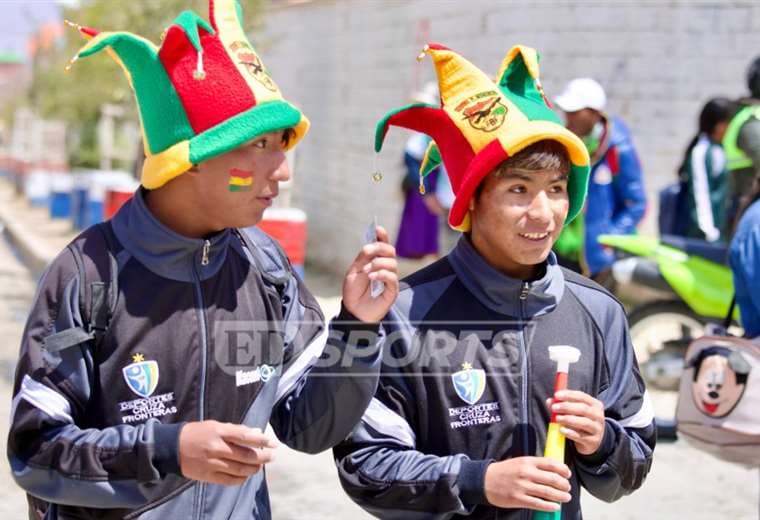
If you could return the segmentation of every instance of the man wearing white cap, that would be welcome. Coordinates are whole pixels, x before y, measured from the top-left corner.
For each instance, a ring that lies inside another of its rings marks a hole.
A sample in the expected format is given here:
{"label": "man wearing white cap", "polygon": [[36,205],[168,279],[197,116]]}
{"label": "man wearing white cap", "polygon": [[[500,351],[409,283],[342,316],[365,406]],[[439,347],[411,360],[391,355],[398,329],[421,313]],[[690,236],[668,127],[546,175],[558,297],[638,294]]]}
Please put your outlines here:
{"label": "man wearing white cap", "polygon": [[611,118],[605,113],[606,95],[601,85],[591,78],[578,78],[569,82],[554,102],[565,112],[567,128],[584,140],[590,154],[592,167],[584,219],[577,219],[577,224],[565,230],[555,246],[556,251],[565,263],[581,268],[599,281],[607,279],[614,257],[613,253],[597,242],[597,237],[602,234],[631,234],[643,217],[646,207],[646,199],[640,163],[633,144],[629,129],[618,117]]}

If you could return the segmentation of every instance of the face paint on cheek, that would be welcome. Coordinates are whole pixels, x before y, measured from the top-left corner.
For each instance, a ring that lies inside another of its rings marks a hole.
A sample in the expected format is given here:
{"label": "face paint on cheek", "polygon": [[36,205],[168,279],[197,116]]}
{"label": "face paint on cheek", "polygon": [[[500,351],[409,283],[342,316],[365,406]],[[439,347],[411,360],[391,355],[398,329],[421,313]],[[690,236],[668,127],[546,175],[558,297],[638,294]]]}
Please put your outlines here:
{"label": "face paint on cheek", "polygon": [[232,192],[251,191],[252,188],[253,172],[234,168],[229,171],[228,191]]}

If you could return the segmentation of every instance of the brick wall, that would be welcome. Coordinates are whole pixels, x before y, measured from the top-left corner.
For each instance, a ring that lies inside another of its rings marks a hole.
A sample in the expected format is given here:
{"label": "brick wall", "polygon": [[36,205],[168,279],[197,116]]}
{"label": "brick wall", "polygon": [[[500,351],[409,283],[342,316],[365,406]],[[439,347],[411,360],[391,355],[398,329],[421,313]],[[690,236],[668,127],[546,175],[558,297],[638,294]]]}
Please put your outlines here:
{"label": "brick wall", "polygon": [[455,49],[490,74],[495,72],[505,52],[516,42],[535,47],[542,52],[542,80],[548,96],[557,95],[566,81],[577,76],[593,76],[607,88],[610,112],[619,115],[631,126],[643,163],[651,206],[642,230],[655,232],[657,190],[672,180],[684,147],[696,129],[698,113],[704,101],[715,95],[739,96],[744,93],[744,75],[747,64],[760,50],[760,3],[729,1],[663,1],[569,2],[470,0],[321,0],[292,3],[275,2],[267,17],[265,30],[252,38],[260,43],[265,61],[287,97],[300,105],[312,122],[312,131],[296,152],[293,202],[309,214],[309,261],[342,271],[355,253],[374,212],[395,236],[403,200],[398,188],[402,174],[401,153],[407,134],[401,129],[392,129],[376,164],[385,173],[382,184],[372,182],[374,124],[387,110],[406,103],[411,92],[435,75],[429,58],[418,64],[414,58],[426,41],[437,41]]}

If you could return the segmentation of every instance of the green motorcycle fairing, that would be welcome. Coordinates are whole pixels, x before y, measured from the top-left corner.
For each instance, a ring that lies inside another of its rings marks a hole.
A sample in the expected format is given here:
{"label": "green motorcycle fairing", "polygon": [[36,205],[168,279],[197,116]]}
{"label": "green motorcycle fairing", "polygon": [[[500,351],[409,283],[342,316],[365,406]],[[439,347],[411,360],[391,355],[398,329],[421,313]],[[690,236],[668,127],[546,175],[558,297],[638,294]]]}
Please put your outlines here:
{"label": "green motorcycle fairing", "polygon": [[[698,256],[690,255],[679,249],[662,244],[657,238],[638,235],[600,235],[598,239],[601,244],[621,250],[637,256],[649,258],[656,262],[661,274],[676,294],[698,315],[712,318],[721,319],[725,317],[734,294],[732,273],[727,265],[719,264]],[[734,312],[734,318],[738,320],[738,307]]]}

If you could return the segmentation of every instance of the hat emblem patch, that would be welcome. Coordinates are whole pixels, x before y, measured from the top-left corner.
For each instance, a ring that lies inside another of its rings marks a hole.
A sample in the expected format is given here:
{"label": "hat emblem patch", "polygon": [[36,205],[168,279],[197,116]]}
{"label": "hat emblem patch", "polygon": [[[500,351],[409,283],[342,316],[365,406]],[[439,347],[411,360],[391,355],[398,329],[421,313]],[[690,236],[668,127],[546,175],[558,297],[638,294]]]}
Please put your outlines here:
{"label": "hat emblem patch", "polygon": [[272,79],[267,72],[258,56],[247,42],[241,41],[235,41],[230,46],[230,50],[236,53],[236,56],[239,61],[246,69],[250,75],[266,88],[271,91],[277,91],[277,87]]}
{"label": "hat emblem patch", "polygon": [[496,130],[502,126],[505,120],[508,110],[507,106],[502,103],[501,95],[495,90],[489,90],[469,97],[458,105],[455,109],[473,128],[486,132],[491,132]]}

